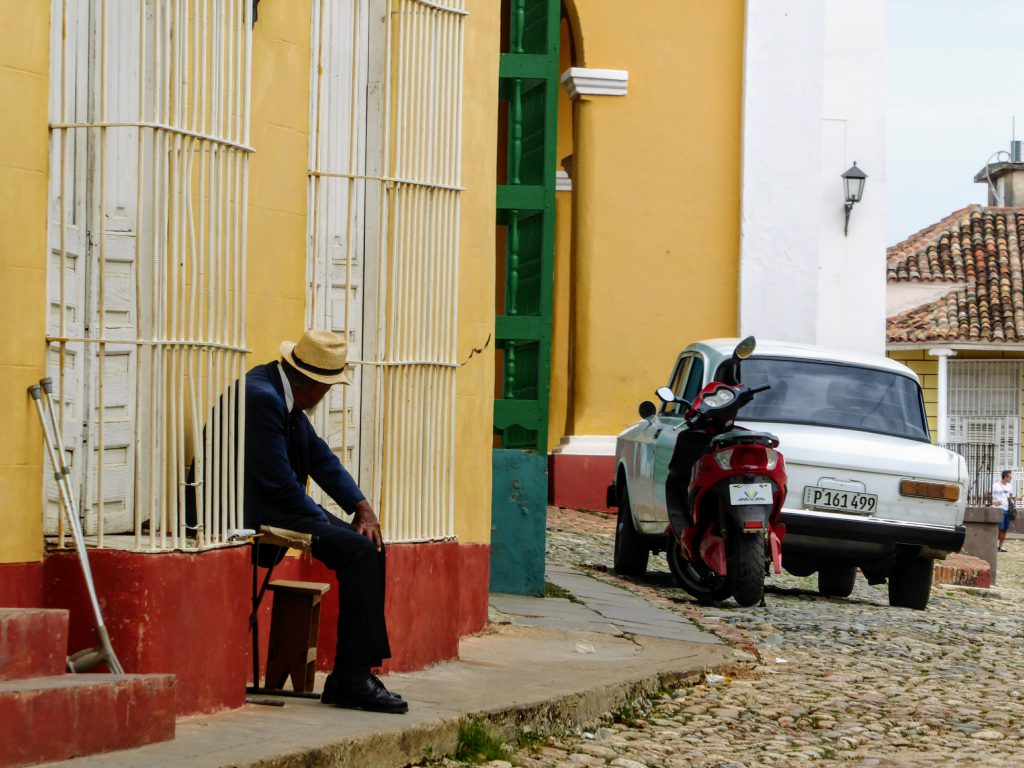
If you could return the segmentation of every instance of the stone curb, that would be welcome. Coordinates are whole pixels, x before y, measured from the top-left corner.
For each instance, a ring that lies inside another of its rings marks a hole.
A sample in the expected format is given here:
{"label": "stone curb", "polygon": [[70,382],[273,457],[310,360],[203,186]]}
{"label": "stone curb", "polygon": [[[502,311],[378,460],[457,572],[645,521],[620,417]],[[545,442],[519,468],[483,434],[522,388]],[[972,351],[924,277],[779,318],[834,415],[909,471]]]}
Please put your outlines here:
{"label": "stone curb", "polygon": [[[649,698],[665,688],[695,685],[706,673],[731,674],[753,668],[752,663],[730,662],[690,669],[680,669],[648,675],[643,678],[608,686],[601,686],[555,697],[545,701],[469,713],[459,717],[446,717],[398,731],[376,733],[349,739],[323,747],[300,750],[287,755],[235,764],[239,768],[320,768],[357,765],[369,768],[400,768],[428,759],[438,759],[453,755],[458,747],[459,724],[465,720],[480,720],[489,724],[508,742],[525,732],[544,737],[578,728],[641,698]],[[722,651],[733,652],[727,646]]]}

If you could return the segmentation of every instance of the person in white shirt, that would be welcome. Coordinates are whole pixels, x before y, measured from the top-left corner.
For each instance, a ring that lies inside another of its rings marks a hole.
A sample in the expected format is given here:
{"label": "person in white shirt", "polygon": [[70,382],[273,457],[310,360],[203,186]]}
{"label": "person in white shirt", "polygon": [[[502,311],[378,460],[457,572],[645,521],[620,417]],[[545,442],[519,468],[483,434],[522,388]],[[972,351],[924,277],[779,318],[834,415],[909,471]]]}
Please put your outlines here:
{"label": "person in white shirt", "polygon": [[998,527],[998,552],[1006,552],[1004,545],[1011,519],[1010,514],[1010,504],[1014,497],[1012,493],[1012,470],[1003,470],[1000,481],[993,484],[991,494],[991,500],[992,506],[1003,510],[1003,517]]}

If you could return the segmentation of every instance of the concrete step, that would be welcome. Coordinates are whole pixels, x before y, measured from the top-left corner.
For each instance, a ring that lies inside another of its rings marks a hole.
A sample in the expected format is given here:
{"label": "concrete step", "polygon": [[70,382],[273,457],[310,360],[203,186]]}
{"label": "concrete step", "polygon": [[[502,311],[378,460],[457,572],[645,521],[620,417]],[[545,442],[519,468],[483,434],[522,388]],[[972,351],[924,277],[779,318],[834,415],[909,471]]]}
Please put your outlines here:
{"label": "concrete step", "polygon": [[59,675],[65,673],[68,637],[68,612],[64,610],[26,608],[14,609],[0,608],[0,681]]}
{"label": "concrete step", "polygon": [[146,744],[173,739],[175,734],[175,696],[173,675],[152,675],[69,674],[0,682],[0,768],[8,768],[141,746]]}

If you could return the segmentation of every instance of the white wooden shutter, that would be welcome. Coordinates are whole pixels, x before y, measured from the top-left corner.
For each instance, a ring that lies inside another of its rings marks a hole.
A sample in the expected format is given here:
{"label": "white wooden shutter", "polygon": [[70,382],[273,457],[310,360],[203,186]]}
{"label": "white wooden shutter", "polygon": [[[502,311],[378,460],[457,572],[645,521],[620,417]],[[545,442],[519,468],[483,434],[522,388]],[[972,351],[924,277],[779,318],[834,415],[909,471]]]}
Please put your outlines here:
{"label": "white wooden shutter", "polygon": [[[307,270],[307,327],[329,329],[344,337],[349,345],[349,359],[363,359],[364,273],[364,228],[367,184],[366,171],[367,94],[370,12],[366,0],[319,0],[313,4],[312,22]],[[363,376],[359,365],[350,368],[351,385],[334,387],[313,415],[313,424],[357,481],[360,477],[360,415],[363,404]],[[341,510],[314,484],[313,497],[333,512]],[[383,22],[377,13],[375,23]]]}

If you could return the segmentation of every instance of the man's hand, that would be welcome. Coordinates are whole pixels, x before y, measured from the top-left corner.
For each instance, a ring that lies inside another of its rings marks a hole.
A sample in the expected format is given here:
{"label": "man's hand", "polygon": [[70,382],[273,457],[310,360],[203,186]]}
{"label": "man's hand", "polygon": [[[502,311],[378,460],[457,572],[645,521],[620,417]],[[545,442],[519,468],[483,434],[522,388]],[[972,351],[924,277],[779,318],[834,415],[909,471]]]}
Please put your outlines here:
{"label": "man's hand", "polygon": [[377,552],[382,551],[382,538],[379,521],[370,503],[364,499],[356,504],[352,525],[354,530],[370,539],[374,542]]}

